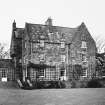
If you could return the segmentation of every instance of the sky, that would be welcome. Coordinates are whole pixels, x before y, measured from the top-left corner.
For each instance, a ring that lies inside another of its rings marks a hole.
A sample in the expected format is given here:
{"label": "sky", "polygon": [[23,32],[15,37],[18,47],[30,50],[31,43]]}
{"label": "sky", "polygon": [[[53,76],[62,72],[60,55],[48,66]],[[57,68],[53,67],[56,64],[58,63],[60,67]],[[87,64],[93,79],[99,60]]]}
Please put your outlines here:
{"label": "sky", "polygon": [[97,46],[101,43],[103,42],[104,44],[105,40],[105,0],[0,0],[0,41],[1,43],[5,43],[7,46],[5,47],[9,48],[10,46],[12,30],[12,24],[14,20],[15,19],[17,27],[23,28],[25,26],[25,22],[39,24],[44,24],[48,17],[51,17],[53,20],[53,25],[74,28],[78,26],[83,22],[85,23],[90,33],[96,42],[98,42]]}

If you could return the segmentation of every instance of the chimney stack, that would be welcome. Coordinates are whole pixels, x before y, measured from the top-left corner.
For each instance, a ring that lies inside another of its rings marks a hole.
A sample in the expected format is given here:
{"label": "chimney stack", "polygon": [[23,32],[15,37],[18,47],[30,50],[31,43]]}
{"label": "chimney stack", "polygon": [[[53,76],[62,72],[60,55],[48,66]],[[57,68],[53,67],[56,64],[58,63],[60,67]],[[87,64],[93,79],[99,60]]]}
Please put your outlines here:
{"label": "chimney stack", "polygon": [[45,23],[46,25],[51,26],[52,26],[52,20],[50,16]]}

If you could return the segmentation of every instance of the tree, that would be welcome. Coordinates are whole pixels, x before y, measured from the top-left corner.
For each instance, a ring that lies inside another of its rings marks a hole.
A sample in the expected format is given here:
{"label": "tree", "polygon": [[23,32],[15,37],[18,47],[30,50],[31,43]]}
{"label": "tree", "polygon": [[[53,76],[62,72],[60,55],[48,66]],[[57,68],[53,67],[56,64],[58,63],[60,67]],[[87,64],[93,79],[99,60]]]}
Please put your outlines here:
{"label": "tree", "polygon": [[95,38],[96,45],[98,53],[102,52],[104,50],[105,46],[105,40],[102,36],[102,38],[99,36]]}
{"label": "tree", "polygon": [[6,48],[6,44],[4,44],[0,43],[0,59],[7,59],[5,58],[9,59],[10,57],[9,48],[7,51]]}
{"label": "tree", "polygon": [[96,54],[96,72],[97,72],[99,77],[103,76],[104,74],[105,76],[105,53],[100,53],[102,54]]}

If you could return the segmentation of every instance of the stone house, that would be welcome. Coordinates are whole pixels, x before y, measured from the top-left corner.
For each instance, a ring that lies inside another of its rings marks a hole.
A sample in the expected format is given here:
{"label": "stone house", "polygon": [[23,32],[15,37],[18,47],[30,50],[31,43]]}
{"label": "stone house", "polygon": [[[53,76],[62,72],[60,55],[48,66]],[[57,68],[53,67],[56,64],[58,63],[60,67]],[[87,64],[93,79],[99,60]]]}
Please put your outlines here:
{"label": "stone house", "polygon": [[45,22],[45,25],[39,24],[25,23],[25,27],[23,28],[18,28],[16,27],[16,23],[15,21],[13,22],[12,31],[11,45],[10,50],[10,54],[14,63],[15,68],[16,72],[16,78],[17,78],[23,81],[27,78],[31,81],[60,81],[58,80],[70,81],[74,79],[78,80],[85,79],[91,79],[92,76],[95,71],[95,63],[96,45],[94,40],[88,30],[85,24],[83,23],[79,26],[75,28],[71,28],[58,26],[53,26],[51,18],[47,18],[49,19]]}

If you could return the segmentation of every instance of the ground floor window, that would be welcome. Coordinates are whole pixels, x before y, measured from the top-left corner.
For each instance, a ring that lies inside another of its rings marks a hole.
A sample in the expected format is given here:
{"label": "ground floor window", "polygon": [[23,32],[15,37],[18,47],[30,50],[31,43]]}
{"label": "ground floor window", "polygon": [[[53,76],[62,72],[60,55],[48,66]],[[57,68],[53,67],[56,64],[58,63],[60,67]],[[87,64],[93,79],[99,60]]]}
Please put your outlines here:
{"label": "ground floor window", "polygon": [[2,77],[5,77],[3,78],[7,77],[7,73],[5,69],[2,69]]}
{"label": "ground floor window", "polygon": [[60,73],[60,76],[64,76],[65,72],[63,69]]}
{"label": "ground floor window", "polygon": [[1,80],[3,82],[7,82],[7,70],[6,69],[2,69]]}
{"label": "ground floor window", "polygon": [[88,69],[84,68],[82,70],[82,77],[87,77],[87,70]]}
{"label": "ground floor window", "polygon": [[44,69],[40,69],[39,72],[39,76],[44,77]]}

